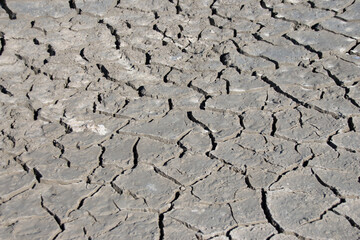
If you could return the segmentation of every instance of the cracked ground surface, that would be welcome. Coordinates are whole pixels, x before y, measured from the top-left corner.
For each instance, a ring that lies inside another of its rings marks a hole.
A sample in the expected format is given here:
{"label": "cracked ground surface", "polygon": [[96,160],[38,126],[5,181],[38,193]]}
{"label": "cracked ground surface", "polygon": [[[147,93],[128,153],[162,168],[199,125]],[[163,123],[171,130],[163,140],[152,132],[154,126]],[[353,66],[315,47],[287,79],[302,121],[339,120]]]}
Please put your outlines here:
{"label": "cracked ground surface", "polygon": [[1,166],[0,171],[0,239],[9,239],[290,239],[360,239],[360,22],[360,0],[313,0],[309,1],[287,0],[236,1],[232,0],[69,0],[9,0],[0,10],[0,106],[1,110],[0,133]]}

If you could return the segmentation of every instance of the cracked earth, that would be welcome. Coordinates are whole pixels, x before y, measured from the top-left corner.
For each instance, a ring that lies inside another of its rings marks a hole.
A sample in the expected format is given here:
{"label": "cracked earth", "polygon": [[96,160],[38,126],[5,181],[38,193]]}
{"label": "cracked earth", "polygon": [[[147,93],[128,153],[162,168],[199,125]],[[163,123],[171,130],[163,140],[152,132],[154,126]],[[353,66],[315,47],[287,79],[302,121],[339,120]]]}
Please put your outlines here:
{"label": "cracked earth", "polygon": [[0,138],[1,167],[0,172],[0,239],[7,239],[239,239],[360,239],[360,1],[356,0],[263,0],[259,1],[211,0],[117,0],[2,0],[0,11]]}

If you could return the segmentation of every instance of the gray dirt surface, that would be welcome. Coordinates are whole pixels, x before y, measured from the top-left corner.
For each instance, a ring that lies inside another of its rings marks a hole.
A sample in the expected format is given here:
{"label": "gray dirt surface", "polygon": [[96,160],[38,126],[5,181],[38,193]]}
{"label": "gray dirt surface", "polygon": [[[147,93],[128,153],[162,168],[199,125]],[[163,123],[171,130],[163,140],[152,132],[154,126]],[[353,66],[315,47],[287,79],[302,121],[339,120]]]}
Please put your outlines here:
{"label": "gray dirt surface", "polygon": [[84,239],[196,239],[200,240],[269,239],[360,239],[360,0],[243,0],[50,0],[0,0],[0,239],[49,239],[53,240]]}

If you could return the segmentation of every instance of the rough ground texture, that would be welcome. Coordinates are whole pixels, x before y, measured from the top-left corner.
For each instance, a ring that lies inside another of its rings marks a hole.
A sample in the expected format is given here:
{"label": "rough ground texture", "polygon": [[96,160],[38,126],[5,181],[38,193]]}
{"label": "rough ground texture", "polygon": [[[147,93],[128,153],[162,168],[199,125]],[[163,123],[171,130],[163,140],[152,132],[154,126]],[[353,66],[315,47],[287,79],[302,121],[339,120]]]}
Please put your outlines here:
{"label": "rough ground texture", "polygon": [[0,239],[278,239],[360,239],[360,227],[360,1],[356,0],[314,0],[310,1],[286,0],[237,1],[233,0],[69,0],[8,0],[7,5],[11,11],[0,8],[0,106],[1,110],[0,133]]}

